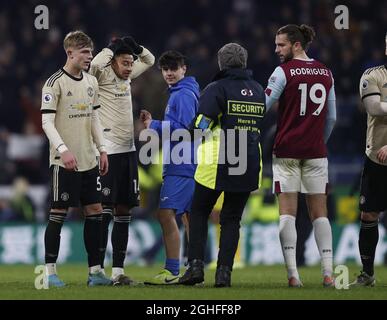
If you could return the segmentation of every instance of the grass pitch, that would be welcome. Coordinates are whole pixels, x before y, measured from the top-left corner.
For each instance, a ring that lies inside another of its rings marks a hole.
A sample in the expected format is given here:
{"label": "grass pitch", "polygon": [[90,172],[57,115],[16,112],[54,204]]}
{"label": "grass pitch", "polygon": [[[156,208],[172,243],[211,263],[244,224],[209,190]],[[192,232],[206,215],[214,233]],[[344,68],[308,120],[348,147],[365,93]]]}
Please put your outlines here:
{"label": "grass pitch", "polygon": [[[149,286],[141,285],[137,287],[104,287],[90,288],[86,287],[87,273],[86,265],[58,265],[58,271],[62,280],[67,283],[67,287],[59,289],[37,290],[34,286],[34,280],[37,275],[34,272],[34,266],[28,265],[6,266],[0,266],[0,299],[36,299],[40,300],[51,299],[57,300],[76,299],[111,299],[118,300],[123,299],[138,300],[207,300],[216,299],[250,300],[273,299],[370,299],[387,299],[387,267],[376,267],[377,282],[375,287],[358,288],[346,290],[337,290],[333,288],[323,288],[321,284],[320,267],[304,267],[299,270],[304,284],[304,288],[287,288],[285,267],[281,265],[275,266],[252,266],[234,270],[232,276],[232,288],[214,288],[214,270],[206,270],[205,277],[205,284],[201,286],[190,287],[180,286]],[[126,267],[126,273],[138,281],[143,281],[161,271],[161,265],[149,267],[131,266]],[[360,268],[354,265],[349,267],[349,274],[350,282],[353,281]],[[106,268],[109,274],[110,268]]]}

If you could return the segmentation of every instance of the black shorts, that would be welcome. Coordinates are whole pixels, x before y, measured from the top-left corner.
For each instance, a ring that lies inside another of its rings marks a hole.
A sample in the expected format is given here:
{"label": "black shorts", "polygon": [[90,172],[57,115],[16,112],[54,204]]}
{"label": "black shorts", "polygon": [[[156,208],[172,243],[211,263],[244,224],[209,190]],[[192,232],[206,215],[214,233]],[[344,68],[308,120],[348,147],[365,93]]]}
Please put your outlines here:
{"label": "black shorts", "polygon": [[57,165],[50,166],[51,190],[50,189],[51,206],[52,209],[66,209],[70,207],[77,207],[81,204],[83,206],[96,203],[101,203],[101,188],[99,180],[99,171],[98,166],[90,170],[81,172],[73,171],[69,171],[64,168]]}
{"label": "black shorts", "polygon": [[137,156],[136,152],[128,152],[126,153],[113,154],[109,155],[108,154],[109,168],[107,175],[101,177],[102,189],[102,204],[106,206],[126,205],[132,208],[139,205],[139,200],[140,194],[139,190],[138,171]]}
{"label": "black shorts", "polygon": [[366,157],[361,180],[361,184],[359,202],[359,207],[361,211],[366,212],[381,212],[387,210],[387,166],[381,165],[374,162],[367,157]]}

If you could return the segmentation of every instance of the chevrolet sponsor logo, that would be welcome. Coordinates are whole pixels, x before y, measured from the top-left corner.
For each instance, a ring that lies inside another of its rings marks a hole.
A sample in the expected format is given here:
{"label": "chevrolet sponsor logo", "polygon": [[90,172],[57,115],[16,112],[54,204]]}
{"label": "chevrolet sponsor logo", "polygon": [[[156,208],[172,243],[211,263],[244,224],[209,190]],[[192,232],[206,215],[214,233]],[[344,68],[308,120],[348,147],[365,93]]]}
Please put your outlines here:
{"label": "chevrolet sponsor logo", "polygon": [[79,114],[75,114],[69,115],[69,119],[80,118],[82,118],[91,117],[92,113],[83,113]]}

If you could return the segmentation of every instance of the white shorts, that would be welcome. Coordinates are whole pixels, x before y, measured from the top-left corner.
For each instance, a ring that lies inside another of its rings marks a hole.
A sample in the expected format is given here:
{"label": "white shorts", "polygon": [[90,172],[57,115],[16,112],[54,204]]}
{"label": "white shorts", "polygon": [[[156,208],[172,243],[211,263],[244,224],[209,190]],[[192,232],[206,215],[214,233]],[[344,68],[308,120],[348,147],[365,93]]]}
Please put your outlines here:
{"label": "white shorts", "polygon": [[273,193],[294,192],[298,192],[310,194],[327,194],[328,176],[328,162],[327,158],[307,159],[302,160],[298,159],[284,158],[276,158],[274,155],[273,160]]}

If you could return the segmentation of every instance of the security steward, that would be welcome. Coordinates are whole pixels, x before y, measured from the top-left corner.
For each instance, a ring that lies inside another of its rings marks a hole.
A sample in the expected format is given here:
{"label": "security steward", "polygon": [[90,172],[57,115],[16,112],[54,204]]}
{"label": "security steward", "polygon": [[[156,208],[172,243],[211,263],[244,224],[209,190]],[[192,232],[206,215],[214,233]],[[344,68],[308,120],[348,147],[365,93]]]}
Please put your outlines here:
{"label": "security steward", "polygon": [[224,201],[220,216],[220,222],[221,228],[219,250],[215,280],[215,287],[231,287],[231,274],[236,250],[238,245],[241,216],[251,191],[258,189],[261,169],[260,126],[265,113],[265,96],[262,86],[252,78],[252,72],[246,68],[248,54],[245,48],[235,43],[228,43],[218,51],[218,62],[220,70],[213,81],[203,91],[199,100],[199,110],[193,124],[194,131],[201,130],[207,133],[198,149],[198,164],[195,174],[195,189],[190,217],[188,260],[189,266],[185,273],[179,280],[179,284],[188,285],[193,285],[204,281],[204,257],[208,231],[208,218],[220,194],[224,191]]}

